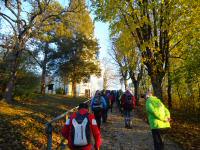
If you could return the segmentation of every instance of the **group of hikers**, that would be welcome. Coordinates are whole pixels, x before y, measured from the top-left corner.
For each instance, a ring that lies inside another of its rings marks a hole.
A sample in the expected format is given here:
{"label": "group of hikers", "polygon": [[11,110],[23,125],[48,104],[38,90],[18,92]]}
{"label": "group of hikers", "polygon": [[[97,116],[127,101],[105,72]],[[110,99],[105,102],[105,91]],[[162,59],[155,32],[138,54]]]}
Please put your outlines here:
{"label": "group of hikers", "polygon": [[97,125],[100,131],[101,121],[102,119],[103,123],[106,123],[108,114],[108,110],[110,109],[111,114],[113,110],[113,104],[116,103],[119,111],[122,115],[123,113],[125,117],[125,127],[127,128],[131,128],[131,124],[130,113],[131,112],[134,107],[135,109],[136,100],[129,90],[127,90],[124,94],[121,90],[117,91],[103,91],[105,90],[99,91],[97,90],[94,97],[91,100],[91,109],[94,114],[96,121],[97,121]]}
{"label": "group of hikers", "polygon": [[[92,114],[89,110],[89,105],[85,103],[80,103],[79,106],[78,111],[73,113],[67,120],[62,130],[62,136],[67,139],[68,143],[68,147],[73,150],[89,150],[93,149],[93,147],[91,140],[93,134],[95,144],[94,149],[99,150],[102,143],[101,134],[101,122],[106,123],[107,121],[109,109],[111,114],[113,111],[113,104],[115,103],[117,107],[119,112],[124,116],[124,120],[125,128],[132,129],[131,112],[136,106],[136,99],[134,95],[127,89],[124,93],[120,90],[116,91],[103,90],[101,91],[97,90],[94,96],[91,100],[90,107]],[[153,96],[151,92],[147,92],[143,97],[146,101],[146,109],[151,130],[154,143],[154,150],[164,150],[164,144],[162,140],[161,133],[162,129],[170,128],[170,114],[168,110],[161,101],[161,100],[154,96]]]}

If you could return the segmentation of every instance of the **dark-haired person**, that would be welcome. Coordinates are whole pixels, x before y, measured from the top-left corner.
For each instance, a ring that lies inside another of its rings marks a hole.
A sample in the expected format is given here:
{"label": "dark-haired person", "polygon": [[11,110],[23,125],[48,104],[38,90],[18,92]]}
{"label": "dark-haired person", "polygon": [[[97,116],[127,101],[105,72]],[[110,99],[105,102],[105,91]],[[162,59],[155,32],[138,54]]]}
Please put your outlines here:
{"label": "dark-haired person", "polygon": [[71,150],[91,150],[92,148],[91,138],[92,136],[93,135],[95,143],[95,149],[98,150],[99,150],[101,143],[102,143],[100,131],[99,130],[94,115],[89,113],[88,106],[86,103],[81,103],[79,106],[78,111],[73,113],[66,122],[62,130],[62,136],[66,138],[68,141],[68,145]]}

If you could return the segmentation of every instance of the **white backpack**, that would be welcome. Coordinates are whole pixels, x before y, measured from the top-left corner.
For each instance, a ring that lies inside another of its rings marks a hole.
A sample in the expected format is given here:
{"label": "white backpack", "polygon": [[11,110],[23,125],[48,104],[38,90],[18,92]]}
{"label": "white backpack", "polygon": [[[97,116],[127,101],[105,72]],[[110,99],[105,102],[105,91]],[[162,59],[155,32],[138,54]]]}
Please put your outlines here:
{"label": "white backpack", "polygon": [[87,116],[81,116],[80,114],[76,116],[78,117],[73,119],[72,120],[72,126],[73,130],[72,132],[73,136],[72,137],[72,141],[74,146],[85,146],[89,144],[90,140],[90,134],[89,121]]}

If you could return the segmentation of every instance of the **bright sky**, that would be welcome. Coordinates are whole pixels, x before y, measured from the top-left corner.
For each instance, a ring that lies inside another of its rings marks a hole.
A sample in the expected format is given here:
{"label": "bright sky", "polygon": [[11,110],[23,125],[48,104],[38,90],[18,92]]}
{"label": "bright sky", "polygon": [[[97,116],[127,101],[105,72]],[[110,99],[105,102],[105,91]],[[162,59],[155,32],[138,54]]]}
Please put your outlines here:
{"label": "bright sky", "polygon": [[[97,21],[99,22],[95,22],[95,36],[98,40],[98,41],[100,48],[100,55],[99,57],[101,64],[102,71],[103,69],[104,71],[105,63],[103,58],[106,58],[106,62],[110,64],[106,64],[107,65],[112,67],[112,69],[117,67],[115,65],[111,63],[113,61],[111,57],[109,56],[108,52],[110,48],[109,30],[109,25],[110,24],[101,22]],[[117,89],[121,88],[121,86],[119,80],[120,79],[115,79],[110,82],[114,82],[113,83],[109,85],[109,89]],[[100,84],[96,84],[100,87],[98,88],[102,88],[103,80],[101,77],[100,81],[96,81]],[[114,69],[115,74],[117,73],[117,69]]]}
{"label": "bright sky", "polygon": [[109,47],[109,31],[108,29],[109,25],[108,23],[96,22],[95,23],[95,36],[98,40],[100,47],[100,59],[102,59],[102,58],[107,56],[108,57],[107,55]]}

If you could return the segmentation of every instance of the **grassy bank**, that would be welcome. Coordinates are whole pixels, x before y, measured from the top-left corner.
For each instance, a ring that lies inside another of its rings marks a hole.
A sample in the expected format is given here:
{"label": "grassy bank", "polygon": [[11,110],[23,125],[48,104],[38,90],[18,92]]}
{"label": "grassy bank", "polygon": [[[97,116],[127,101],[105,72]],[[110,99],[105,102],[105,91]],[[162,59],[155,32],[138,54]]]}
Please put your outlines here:
{"label": "grassy bank", "polygon": [[[11,105],[1,101],[0,102],[0,149],[5,149],[9,150],[13,149],[17,150],[28,149],[34,150],[45,149],[47,141],[45,131],[45,123],[58,115],[62,114],[67,110],[78,105],[82,101],[87,100],[84,98],[77,98],[75,99],[71,97],[67,97],[55,95],[49,95],[45,96],[37,95],[34,99],[23,101],[16,101]],[[53,125],[55,126],[53,136],[53,141],[54,149],[60,142],[60,130],[64,123],[64,119]]]}
{"label": "grassy bank", "polygon": [[[195,150],[200,149],[200,126],[199,117],[196,116],[198,115],[192,114],[188,114],[184,111],[180,110],[170,110],[171,114],[172,121],[171,124],[171,129],[169,129],[168,136],[171,139],[177,143],[185,150]],[[137,114],[147,122],[147,118],[145,110],[145,102],[142,100],[141,100],[139,105],[136,110]]]}

